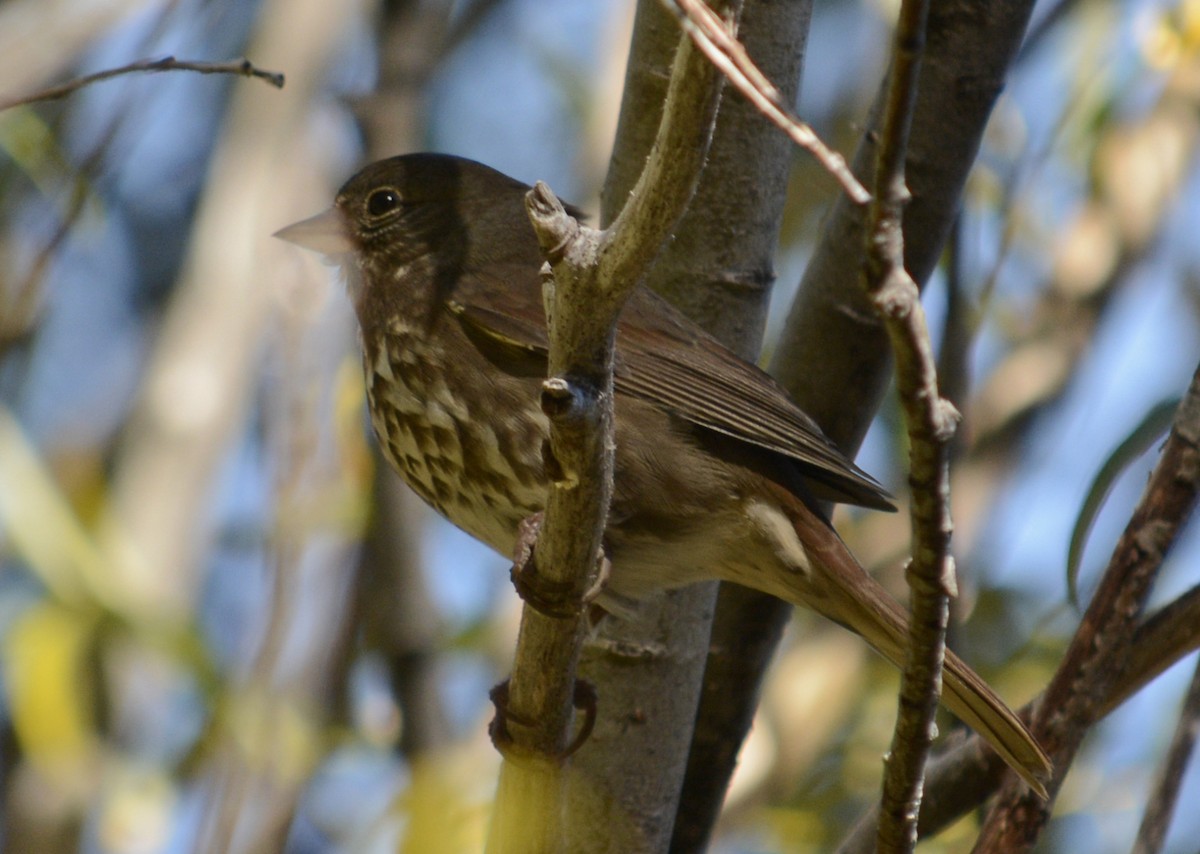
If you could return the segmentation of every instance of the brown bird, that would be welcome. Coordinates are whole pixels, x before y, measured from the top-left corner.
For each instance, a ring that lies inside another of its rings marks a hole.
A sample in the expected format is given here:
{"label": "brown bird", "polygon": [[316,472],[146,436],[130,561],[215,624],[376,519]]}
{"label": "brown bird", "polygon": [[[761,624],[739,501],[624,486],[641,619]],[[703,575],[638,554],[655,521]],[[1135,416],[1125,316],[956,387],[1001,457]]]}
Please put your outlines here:
{"label": "brown bird", "polygon": [[[368,165],[342,187],[331,210],[279,231],[276,236],[323,253],[341,265],[360,325],[371,420],[387,460],[410,486],[448,520],[507,556],[513,555],[519,523],[544,509],[549,483],[541,452],[549,431],[538,397],[547,368],[547,340],[539,274],[542,258],[523,203],[528,187],[479,163],[443,155],[414,153]],[[599,603],[618,614],[652,592],[714,578],[736,582],[810,608],[856,632],[893,664],[903,665],[907,620],[903,610],[853,557],[816,502],[828,500],[891,510],[887,495],[877,483],[843,456],[770,376],[735,355],[652,292],[639,287],[622,313],[615,340],[615,486],[603,545],[612,566]],[[1019,719],[964,662],[947,652],[943,702],[981,734],[1028,784],[1043,795],[1050,762]]]}

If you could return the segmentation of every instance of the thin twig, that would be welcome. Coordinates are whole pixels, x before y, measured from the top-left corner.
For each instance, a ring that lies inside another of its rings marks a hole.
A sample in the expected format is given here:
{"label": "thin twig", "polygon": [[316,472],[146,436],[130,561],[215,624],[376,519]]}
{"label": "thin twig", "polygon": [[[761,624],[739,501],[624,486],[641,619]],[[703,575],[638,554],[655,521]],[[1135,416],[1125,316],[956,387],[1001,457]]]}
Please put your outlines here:
{"label": "thin twig", "polygon": [[1156,854],[1162,849],[1178,797],[1184,774],[1193,751],[1200,722],[1200,663],[1198,663],[1192,678],[1166,760],[1161,770],[1159,779],[1147,800],[1147,807],[1132,852],[1136,854]]}
{"label": "thin twig", "polygon": [[910,852],[916,844],[918,815],[924,780],[924,770],[936,728],[934,722],[940,690],[950,598],[956,591],[953,560],[950,554],[949,452],[959,416],[955,408],[939,394],[933,350],[916,283],[904,268],[902,216],[910,196],[905,183],[904,167],[928,19],[928,0],[909,0],[902,4],[894,42],[893,62],[878,149],[873,202],[867,218],[865,284],[887,328],[895,356],[898,389],[910,440],[910,483],[912,490],[913,557],[908,569],[911,598],[910,644],[901,687],[899,709],[884,781],[878,837],[879,851]]}
{"label": "thin twig", "polygon": [[168,71],[190,71],[202,74],[228,74],[261,79],[278,88],[283,88],[285,81],[284,73],[259,69],[246,59],[220,63],[178,60],[170,56],[164,58],[141,60],[122,66],[79,77],[62,84],[27,95],[0,100],[0,111],[24,105],[61,99],[68,96],[89,85],[119,76],[136,73],[154,73]]}
{"label": "thin twig", "polygon": [[1116,678],[1109,695],[1102,700],[1101,717],[1106,716],[1187,655],[1200,649],[1200,585],[1196,585],[1153,613],[1139,626],[1134,636],[1126,669]]}
{"label": "thin twig", "polygon": [[853,202],[862,205],[870,201],[870,194],[854,176],[842,155],[826,146],[813,130],[788,108],[778,90],[753,62],[735,36],[733,29],[701,0],[662,0],[663,4],[679,21],[681,26],[697,46],[733,85],[771,121],[783,130],[795,143],[811,153],[838,182]]}

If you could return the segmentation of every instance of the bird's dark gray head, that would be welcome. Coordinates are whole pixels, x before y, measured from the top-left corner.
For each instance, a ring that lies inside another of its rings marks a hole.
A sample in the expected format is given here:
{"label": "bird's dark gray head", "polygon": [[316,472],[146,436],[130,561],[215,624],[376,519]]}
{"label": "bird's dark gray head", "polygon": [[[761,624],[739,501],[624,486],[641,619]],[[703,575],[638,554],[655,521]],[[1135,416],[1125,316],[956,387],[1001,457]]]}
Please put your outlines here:
{"label": "bird's dark gray head", "polygon": [[362,303],[364,283],[393,281],[399,275],[433,285],[434,294],[449,295],[462,272],[499,259],[540,265],[536,239],[523,207],[528,186],[475,161],[443,154],[419,153],[388,158],[366,166],[342,186],[331,209],[277,232],[278,237],[319,252],[342,269],[355,305]]}

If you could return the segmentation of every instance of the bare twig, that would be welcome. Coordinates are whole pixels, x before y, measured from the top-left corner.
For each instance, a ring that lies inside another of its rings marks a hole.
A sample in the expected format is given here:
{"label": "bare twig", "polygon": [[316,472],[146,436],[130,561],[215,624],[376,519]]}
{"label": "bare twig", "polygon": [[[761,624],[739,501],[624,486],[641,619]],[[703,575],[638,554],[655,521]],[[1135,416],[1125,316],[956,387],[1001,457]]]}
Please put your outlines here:
{"label": "bare twig", "polygon": [[179,60],[169,56],[164,58],[141,60],[122,66],[75,78],[65,83],[26,95],[0,99],[0,111],[28,104],[62,99],[90,85],[119,76],[136,73],[154,73],[168,71],[190,71],[202,74],[228,74],[261,79],[278,88],[283,88],[285,81],[284,73],[259,69],[246,59],[220,63],[212,62]]}
{"label": "bare twig", "polygon": [[[1194,507],[1200,490],[1200,372],[1198,368],[1177,412],[1173,427],[1142,497],[1114,551],[1101,582],[1063,660],[1034,715],[1032,732],[1054,760],[1054,773],[1049,785],[1051,797],[1058,791],[1084,737],[1105,711],[1105,702],[1128,663],[1136,626],[1164,557]],[[985,823],[975,850],[1014,852],[1029,851],[1049,817],[1052,801],[1043,802],[1010,785],[1004,789]]]}
{"label": "bare twig", "polygon": [[886,325],[895,355],[898,388],[910,439],[910,485],[912,489],[913,557],[908,569],[911,597],[910,646],[902,680],[899,711],[884,782],[878,840],[880,851],[911,851],[915,844],[925,765],[935,732],[934,720],[940,689],[950,597],[956,593],[953,559],[950,554],[949,451],[958,420],[957,410],[939,394],[935,361],[917,286],[904,267],[902,214],[910,195],[905,184],[904,168],[928,16],[928,1],[910,0],[902,4],[896,33],[893,63],[877,157],[875,195],[868,217],[865,275],[867,289]]}
{"label": "bare twig", "polygon": [[1156,785],[1147,800],[1147,806],[1133,849],[1133,854],[1156,854],[1161,851],[1177,800],[1183,777],[1195,745],[1197,731],[1200,727],[1200,662],[1193,674],[1167,757]]}
{"label": "bare twig", "polygon": [[778,90],[753,62],[735,35],[735,31],[701,0],[662,0],[667,9],[678,19],[682,28],[723,75],[771,121],[783,130],[795,143],[811,153],[838,182],[851,200],[860,205],[870,202],[870,194],[854,176],[841,154],[828,148],[810,127],[797,117],[784,102]]}
{"label": "bare twig", "polygon": [[[681,37],[672,71],[670,88],[653,151],[629,199],[613,223],[604,232],[579,226],[546,185],[539,183],[527,196],[528,213],[553,275],[548,284],[549,377],[543,388],[543,408],[551,422],[549,450],[557,475],[551,487],[535,555],[524,566],[539,587],[559,592],[568,609],[545,613],[528,605],[523,612],[515,660],[505,702],[505,753],[488,841],[489,852],[576,850],[579,840],[601,828],[580,829],[577,815],[563,827],[567,809],[565,765],[576,689],[575,675],[583,633],[584,598],[595,577],[613,482],[613,352],[615,323],[625,299],[637,285],[690,198],[703,165],[721,88],[721,78],[702,54]],[[600,815],[607,833],[615,831],[617,822]]]}
{"label": "bare twig", "polygon": [[1200,648],[1200,585],[1192,588],[1148,617],[1135,633],[1127,667],[1117,678],[1109,694],[1103,701],[1101,717],[1106,716],[1184,657]]}

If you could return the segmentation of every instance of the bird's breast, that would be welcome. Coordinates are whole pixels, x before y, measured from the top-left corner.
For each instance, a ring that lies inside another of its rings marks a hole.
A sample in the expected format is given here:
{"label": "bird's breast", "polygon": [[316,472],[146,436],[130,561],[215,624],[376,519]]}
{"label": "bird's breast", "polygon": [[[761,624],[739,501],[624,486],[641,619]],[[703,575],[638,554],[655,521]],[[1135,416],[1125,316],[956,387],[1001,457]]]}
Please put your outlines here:
{"label": "bird's breast", "polygon": [[504,554],[511,555],[518,522],[544,507],[547,485],[543,471],[541,450],[547,428],[532,390],[489,374],[487,365],[475,365],[475,352],[400,320],[392,320],[383,339],[364,340],[364,367],[372,424],[386,458],[411,488],[449,521]]}

